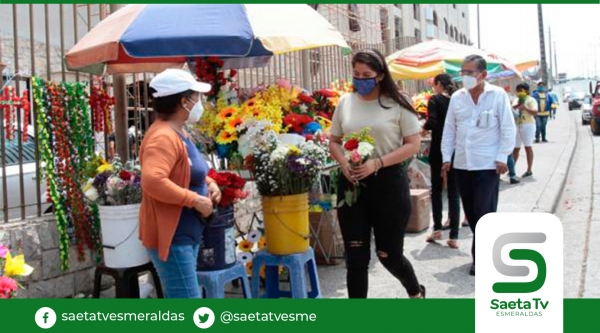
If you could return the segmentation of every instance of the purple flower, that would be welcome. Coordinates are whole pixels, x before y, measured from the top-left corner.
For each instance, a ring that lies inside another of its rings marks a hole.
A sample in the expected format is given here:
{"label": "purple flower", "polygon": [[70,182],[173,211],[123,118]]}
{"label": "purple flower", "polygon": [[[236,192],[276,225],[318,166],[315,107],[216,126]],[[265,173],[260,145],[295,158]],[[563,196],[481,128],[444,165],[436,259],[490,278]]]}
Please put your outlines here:
{"label": "purple flower", "polygon": [[314,161],[306,157],[299,157],[295,156],[291,155],[293,156],[288,156],[287,161],[288,169],[292,172],[298,174],[305,174],[309,172],[309,168],[314,164]]}
{"label": "purple flower", "polygon": [[98,174],[94,180],[93,182],[93,186],[96,188],[100,188],[106,186],[107,181],[111,174],[110,172],[103,172],[105,173]]}

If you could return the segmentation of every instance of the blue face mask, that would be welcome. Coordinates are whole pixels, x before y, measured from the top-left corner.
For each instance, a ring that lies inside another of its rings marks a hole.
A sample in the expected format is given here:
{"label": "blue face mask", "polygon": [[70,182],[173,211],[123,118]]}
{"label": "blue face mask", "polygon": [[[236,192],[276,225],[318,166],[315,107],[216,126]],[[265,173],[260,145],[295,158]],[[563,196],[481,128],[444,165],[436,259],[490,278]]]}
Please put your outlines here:
{"label": "blue face mask", "polygon": [[544,87],[538,87],[538,90],[537,88],[538,92],[543,93],[544,91]]}
{"label": "blue face mask", "polygon": [[362,96],[365,96],[369,94],[374,90],[377,85],[377,81],[376,78],[367,78],[361,79],[357,78],[353,78],[353,85],[357,93]]}

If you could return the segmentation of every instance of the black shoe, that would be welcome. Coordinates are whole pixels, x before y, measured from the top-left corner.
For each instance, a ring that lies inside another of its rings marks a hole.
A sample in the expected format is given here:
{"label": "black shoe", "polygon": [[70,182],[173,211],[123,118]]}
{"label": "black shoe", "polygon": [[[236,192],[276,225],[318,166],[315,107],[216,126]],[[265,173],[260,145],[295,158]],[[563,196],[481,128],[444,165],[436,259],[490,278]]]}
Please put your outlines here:
{"label": "black shoe", "polygon": [[510,184],[512,185],[517,184],[521,183],[519,182],[521,181],[516,178],[510,178]]}
{"label": "black shoe", "polygon": [[469,274],[469,275],[474,276],[475,276],[475,264],[473,263],[470,269]]}
{"label": "black shoe", "polygon": [[539,139],[534,139],[536,140],[533,142],[538,143],[541,141]]}
{"label": "black shoe", "polygon": [[522,178],[524,178],[532,176],[532,172],[525,172],[522,176]]}
{"label": "black shoe", "polygon": [[549,142],[545,139],[543,139],[542,141],[543,143],[547,143]]}
{"label": "black shoe", "polygon": [[422,298],[425,299],[426,297],[426,290],[425,286],[421,285],[420,286],[420,293]]}

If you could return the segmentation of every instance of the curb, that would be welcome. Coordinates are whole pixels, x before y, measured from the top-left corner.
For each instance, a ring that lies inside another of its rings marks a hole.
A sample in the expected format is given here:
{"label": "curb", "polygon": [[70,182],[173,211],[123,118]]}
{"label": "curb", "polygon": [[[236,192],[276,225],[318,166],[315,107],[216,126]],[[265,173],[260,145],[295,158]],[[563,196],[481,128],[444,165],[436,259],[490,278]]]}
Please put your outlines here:
{"label": "curb", "polygon": [[566,183],[567,177],[575,155],[575,151],[579,137],[576,120],[569,115],[569,119],[571,122],[569,137],[567,144],[563,150],[561,157],[551,178],[539,198],[535,206],[531,211],[534,212],[544,212],[554,214],[557,210],[564,187]]}

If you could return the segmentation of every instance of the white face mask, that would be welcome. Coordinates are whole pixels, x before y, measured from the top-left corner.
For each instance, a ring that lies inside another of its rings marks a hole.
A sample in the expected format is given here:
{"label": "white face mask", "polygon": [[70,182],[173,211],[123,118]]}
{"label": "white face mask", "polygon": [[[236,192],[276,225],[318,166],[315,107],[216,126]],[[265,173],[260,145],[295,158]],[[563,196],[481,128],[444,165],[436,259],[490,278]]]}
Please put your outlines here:
{"label": "white face mask", "polygon": [[470,90],[476,87],[478,82],[476,78],[471,76],[461,76],[462,81],[464,86],[467,90]]}
{"label": "white face mask", "polygon": [[[184,106],[184,107],[189,113],[188,119],[186,121],[187,123],[191,123],[192,124],[197,123],[200,119],[204,111],[202,103],[202,101],[198,101],[192,108],[193,109],[189,110]],[[191,98],[190,101],[192,101]]]}

